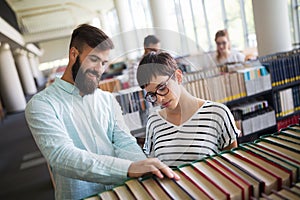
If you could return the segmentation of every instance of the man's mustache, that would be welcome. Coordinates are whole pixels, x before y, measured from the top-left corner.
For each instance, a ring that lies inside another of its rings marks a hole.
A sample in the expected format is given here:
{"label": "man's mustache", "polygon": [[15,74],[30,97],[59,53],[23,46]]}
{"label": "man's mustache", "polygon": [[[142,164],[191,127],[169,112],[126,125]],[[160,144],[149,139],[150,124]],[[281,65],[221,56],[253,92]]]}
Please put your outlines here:
{"label": "man's mustache", "polygon": [[99,79],[101,76],[101,74],[95,70],[90,70],[89,68],[86,72],[86,73],[90,73],[94,75]]}

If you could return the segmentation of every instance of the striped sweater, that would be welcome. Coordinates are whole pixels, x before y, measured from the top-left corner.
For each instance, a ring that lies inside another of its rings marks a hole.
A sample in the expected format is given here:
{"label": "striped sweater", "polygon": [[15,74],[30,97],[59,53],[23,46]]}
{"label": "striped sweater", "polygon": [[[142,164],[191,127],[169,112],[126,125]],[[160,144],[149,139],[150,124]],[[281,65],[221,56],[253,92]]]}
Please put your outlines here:
{"label": "striped sweater", "polygon": [[146,137],[144,147],[144,152],[150,157],[156,157],[169,166],[174,167],[182,164],[191,162],[220,152],[225,147],[235,141],[240,132],[237,128],[232,114],[228,108],[223,104],[210,101],[206,101],[191,117],[191,118],[179,126],[173,124],[163,119],[157,111],[149,115],[146,130]]}

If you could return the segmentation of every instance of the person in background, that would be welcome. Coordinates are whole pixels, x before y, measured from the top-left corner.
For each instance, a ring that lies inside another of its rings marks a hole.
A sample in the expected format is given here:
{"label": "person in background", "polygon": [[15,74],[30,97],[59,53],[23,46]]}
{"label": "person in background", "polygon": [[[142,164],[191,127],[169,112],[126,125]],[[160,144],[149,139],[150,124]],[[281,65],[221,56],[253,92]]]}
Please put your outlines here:
{"label": "person in background", "polygon": [[215,35],[215,40],[217,48],[217,50],[213,56],[216,64],[219,65],[220,65],[228,63],[233,63],[244,62],[245,60],[245,55],[237,51],[231,49],[231,46],[228,31],[226,30],[219,30]]}
{"label": "person in background", "polygon": [[160,40],[154,35],[149,35],[144,38],[144,55],[145,55],[150,52],[152,51],[156,52],[160,50]]}
{"label": "person in background", "polygon": [[106,190],[130,177],[138,177],[146,173],[152,173],[161,178],[165,175],[170,178],[178,179],[171,169],[157,159],[147,159],[142,150],[138,145],[124,122],[120,107],[112,94],[98,89],[100,78],[107,64],[110,51],[114,46],[106,34],[97,28],[83,23],[73,31],[69,48],[69,61],[66,69],[61,79],[57,77],[51,85],[34,96],[29,102],[25,111],[26,119],[36,143],[50,166],[55,183],[55,199],[82,199]]}
{"label": "person in background", "polygon": [[157,158],[167,165],[173,167],[200,159],[212,155],[216,154],[224,150],[228,150],[237,146],[237,138],[241,131],[237,129],[232,113],[224,104],[197,98],[188,93],[182,84],[183,80],[183,75],[176,64],[176,62],[169,53],[163,52],[157,53],[151,52],[143,57],[139,64],[137,72],[137,79],[140,87],[146,91],[145,99],[150,102],[160,105],[162,109],[159,109],[149,114],[146,129],[146,135],[144,147],[144,151],[147,156]]}

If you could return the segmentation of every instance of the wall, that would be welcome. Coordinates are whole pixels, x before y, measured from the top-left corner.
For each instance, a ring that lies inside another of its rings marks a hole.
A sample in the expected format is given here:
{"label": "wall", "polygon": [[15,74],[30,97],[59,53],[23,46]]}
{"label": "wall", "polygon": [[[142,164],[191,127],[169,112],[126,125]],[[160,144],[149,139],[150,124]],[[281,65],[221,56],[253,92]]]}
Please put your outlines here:
{"label": "wall", "polygon": [[66,38],[62,38],[54,40],[43,42],[39,43],[40,48],[43,49],[44,53],[43,54],[40,58],[40,63],[48,62],[60,59],[66,58],[68,57],[68,53],[69,47],[70,37],[64,37]]}

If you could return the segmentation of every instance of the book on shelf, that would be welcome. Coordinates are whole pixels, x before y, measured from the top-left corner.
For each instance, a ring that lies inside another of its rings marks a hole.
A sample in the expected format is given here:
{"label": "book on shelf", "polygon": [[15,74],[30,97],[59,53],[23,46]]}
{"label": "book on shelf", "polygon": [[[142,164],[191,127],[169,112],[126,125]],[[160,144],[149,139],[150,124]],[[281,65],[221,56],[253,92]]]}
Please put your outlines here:
{"label": "book on shelf", "polygon": [[244,83],[243,85],[240,85],[245,88],[245,91],[248,96],[252,95],[265,91],[270,90],[272,87],[271,82],[271,78],[269,74],[264,66],[254,66],[252,67],[246,67],[243,69],[241,69],[237,70],[237,73],[242,75],[240,76],[241,78],[243,75]]}
{"label": "book on shelf", "polygon": [[265,188],[264,186],[264,191],[266,194],[270,194],[273,189],[275,190],[281,187],[281,180],[279,176],[273,173],[269,170],[268,169],[257,164],[249,159],[229,151],[224,151],[226,152],[221,153],[221,155],[240,166],[241,167],[258,177],[264,182]]}
{"label": "book on shelf", "polygon": [[300,198],[300,194],[296,192],[295,192],[289,188],[284,188],[278,191],[273,190],[271,194],[269,195],[262,194],[264,195],[261,195],[267,199],[275,200],[277,199],[282,200],[280,199],[287,200],[285,199],[290,200],[296,200]]}
{"label": "book on shelf", "polygon": [[290,149],[295,152],[300,154],[300,145],[294,142],[288,141],[289,140],[284,140],[269,134],[270,135],[266,135],[259,137],[261,138],[265,141],[275,144],[279,145],[286,148],[286,149]]}
{"label": "book on shelf", "polygon": [[282,186],[282,185],[289,186],[291,185],[292,179],[292,175],[293,177],[292,171],[287,168],[286,168],[281,165],[270,160],[258,153],[255,153],[245,149],[241,148],[237,148],[233,150],[234,153],[240,155],[249,159],[262,167],[264,167],[271,171],[273,173],[280,177],[280,184],[279,188],[283,187]]}
{"label": "book on shelf", "polygon": [[288,135],[295,137],[300,138],[300,131],[299,130],[295,130],[290,128],[283,128],[285,129],[281,129],[280,132],[285,134]]}
{"label": "book on shelf", "polygon": [[104,200],[118,200],[118,198],[116,194],[113,190],[109,190],[102,192],[99,194],[98,194],[101,199]]}
{"label": "book on shelf", "polygon": [[135,199],[134,195],[131,192],[126,185],[122,184],[122,185],[115,186],[112,190],[115,192],[119,200],[126,200],[133,199],[131,200]]}
{"label": "book on shelf", "polygon": [[254,153],[260,154],[261,155],[270,160],[283,166],[288,169],[292,172],[292,182],[296,182],[299,177],[300,179],[299,173],[298,173],[300,169],[300,165],[298,165],[287,160],[283,158],[278,156],[273,156],[275,155],[269,152],[264,151],[261,149],[259,149],[252,145],[248,144],[243,144],[239,146],[243,148],[244,148]]}
{"label": "book on shelf", "polygon": [[175,180],[167,178],[162,178],[162,179],[154,177],[159,184],[169,196],[173,199],[193,199],[191,195],[189,193],[179,186]]}
{"label": "book on shelf", "polygon": [[243,199],[245,199],[245,195],[243,194],[248,193],[249,195],[249,191],[246,192],[247,188],[242,184],[242,182],[235,180],[225,172],[224,171],[222,172],[217,168],[209,163],[208,163],[203,160],[199,161],[196,161],[192,163],[192,165],[207,176],[212,180],[217,183],[221,185],[223,189],[224,190],[230,195],[230,199],[234,200],[234,199],[238,200]]}
{"label": "book on shelf", "polygon": [[256,100],[252,99],[236,105],[230,108],[236,121],[240,121],[242,134],[244,136],[276,125],[276,121],[275,112],[272,108],[268,106],[268,102],[265,100]]}
{"label": "book on shelf", "polygon": [[260,194],[264,189],[264,187],[265,183],[259,178],[250,172],[248,171],[226,158],[221,155],[216,155],[211,157],[207,160],[207,161],[211,163],[218,163],[218,165],[221,165],[224,169],[224,167],[236,174],[246,182],[250,183],[252,187],[253,192],[252,196],[253,196],[256,198],[258,198]]}
{"label": "book on shelf", "polygon": [[171,198],[161,187],[156,180],[151,177],[153,176],[149,176],[141,179],[141,183],[153,198],[154,199],[160,199],[171,200]]}
{"label": "book on shelf", "polygon": [[294,136],[289,134],[285,134],[282,132],[278,133],[271,134],[273,135],[271,136],[278,138],[282,140],[286,140],[286,141],[300,145],[300,141],[299,137]]}
{"label": "book on shelf", "polygon": [[193,181],[193,183],[197,184],[197,187],[202,187],[205,192],[206,193],[214,199],[218,199],[222,200],[229,199],[229,194],[225,191],[216,183],[210,179],[211,178],[202,173],[191,165],[190,164],[186,164],[184,165],[178,166],[178,169]]}
{"label": "book on shelf", "polygon": [[292,124],[294,125],[289,125],[288,128],[291,129],[295,130],[300,132],[300,126],[297,124]]}
{"label": "book on shelf", "polygon": [[178,169],[176,168],[172,170],[181,178],[177,182],[178,185],[185,190],[195,199],[208,200],[212,200],[213,198],[208,195],[204,190],[203,188],[202,188],[198,185],[193,183],[193,181],[187,176]]}
{"label": "book on shelf", "polygon": [[244,200],[250,199],[254,195],[253,186],[249,181],[245,179],[237,173],[227,167],[220,162],[214,159],[206,159],[205,161],[216,170],[224,176],[230,180],[234,182],[238,185],[243,189],[242,199],[246,199]]}
{"label": "book on shelf", "polygon": [[151,200],[152,198],[145,188],[144,187],[139,181],[138,179],[130,179],[126,181],[125,182],[125,183],[132,193],[136,199]]}
{"label": "book on shelf", "polygon": [[290,160],[296,163],[300,163],[300,154],[292,149],[288,148],[287,147],[276,143],[272,143],[266,140],[262,139],[257,139],[259,140],[254,141],[254,144],[260,148],[263,148],[273,152],[280,155],[284,156],[285,158]]}
{"label": "book on shelf", "polygon": [[290,51],[284,52],[279,52],[275,54],[267,55],[259,58],[262,63],[262,64],[267,66],[269,71],[270,71],[272,82],[272,86],[275,87],[297,81],[300,79],[300,71],[298,65],[299,67],[300,61],[299,54],[298,50],[294,50]]}

